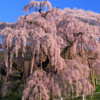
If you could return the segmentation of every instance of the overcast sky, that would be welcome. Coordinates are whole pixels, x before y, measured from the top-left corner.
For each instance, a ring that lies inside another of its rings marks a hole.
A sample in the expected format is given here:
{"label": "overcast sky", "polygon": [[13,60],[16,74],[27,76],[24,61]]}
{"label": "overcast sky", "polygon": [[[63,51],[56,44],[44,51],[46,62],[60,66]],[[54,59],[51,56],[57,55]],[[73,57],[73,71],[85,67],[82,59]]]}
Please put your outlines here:
{"label": "overcast sky", "polygon": [[[0,21],[4,22],[8,22],[11,23],[16,21],[19,16],[24,15],[23,10],[23,6],[29,4],[30,0],[0,0]],[[79,9],[88,10],[90,10],[94,12],[100,13],[100,0],[49,0],[51,3],[53,8],[54,7],[58,7],[62,9],[66,8],[67,7],[71,8],[72,9],[75,7]],[[41,0],[36,0],[39,1],[43,1]],[[30,14],[32,12],[31,10]]]}

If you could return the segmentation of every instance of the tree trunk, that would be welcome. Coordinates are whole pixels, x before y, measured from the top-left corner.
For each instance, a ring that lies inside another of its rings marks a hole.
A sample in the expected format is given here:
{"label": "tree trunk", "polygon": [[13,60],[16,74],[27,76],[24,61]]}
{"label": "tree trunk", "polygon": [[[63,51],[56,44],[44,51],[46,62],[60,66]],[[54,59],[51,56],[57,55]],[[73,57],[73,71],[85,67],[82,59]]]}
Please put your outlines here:
{"label": "tree trunk", "polygon": [[26,79],[29,75],[29,61],[24,61],[24,65],[23,72],[23,78]]}
{"label": "tree trunk", "polygon": [[29,61],[24,61],[24,65],[23,72],[23,78],[24,82],[23,86],[25,87],[27,77],[29,76],[30,72],[29,73],[30,68],[29,70],[30,65],[29,67]]}
{"label": "tree trunk", "polygon": [[71,48],[70,46],[69,49],[69,59],[72,59]]}

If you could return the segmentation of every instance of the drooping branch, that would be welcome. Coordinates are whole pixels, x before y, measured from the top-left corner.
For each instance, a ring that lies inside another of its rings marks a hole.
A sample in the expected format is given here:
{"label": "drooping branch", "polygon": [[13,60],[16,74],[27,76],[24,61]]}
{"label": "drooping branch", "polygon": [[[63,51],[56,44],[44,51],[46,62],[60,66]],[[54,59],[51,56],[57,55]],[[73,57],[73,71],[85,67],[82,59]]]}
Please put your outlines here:
{"label": "drooping branch", "polygon": [[41,9],[42,5],[40,3],[40,7],[39,12],[41,15],[42,7]]}
{"label": "drooping branch", "polygon": [[29,5],[24,6],[23,10],[25,14],[26,11],[28,14],[28,10],[29,10],[33,7],[36,12],[38,10],[41,15],[42,8],[43,6],[43,11],[45,9],[46,11],[48,6],[49,10],[53,9],[52,8],[51,4],[48,0],[46,1],[39,1],[41,2],[31,0]]}
{"label": "drooping branch", "polygon": [[46,34],[47,32],[47,30],[42,26],[41,26],[37,23],[35,23],[36,25],[42,28],[45,32]]}

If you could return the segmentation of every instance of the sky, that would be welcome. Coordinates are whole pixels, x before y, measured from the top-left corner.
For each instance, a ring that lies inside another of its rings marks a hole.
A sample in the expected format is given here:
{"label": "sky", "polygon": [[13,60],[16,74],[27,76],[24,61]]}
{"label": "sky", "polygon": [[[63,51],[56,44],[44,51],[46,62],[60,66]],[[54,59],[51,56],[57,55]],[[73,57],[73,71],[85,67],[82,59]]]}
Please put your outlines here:
{"label": "sky", "polygon": [[[22,15],[24,15],[23,10],[23,8],[24,6],[29,4],[30,0],[0,0],[0,21],[3,22],[7,22],[11,23],[16,22],[18,17]],[[51,3],[53,8],[54,7],[58,7],[63,10],[65,8],[69,7],[71,9],[75,8],[82,9],[88,11],[86,10],[90,10],[97,13],[100,13],[100,0],[49,0]],[[28,13],[32,13],[33,12],[32,10]],[[42,0],[36,0],[39,1],[44,1]]]}

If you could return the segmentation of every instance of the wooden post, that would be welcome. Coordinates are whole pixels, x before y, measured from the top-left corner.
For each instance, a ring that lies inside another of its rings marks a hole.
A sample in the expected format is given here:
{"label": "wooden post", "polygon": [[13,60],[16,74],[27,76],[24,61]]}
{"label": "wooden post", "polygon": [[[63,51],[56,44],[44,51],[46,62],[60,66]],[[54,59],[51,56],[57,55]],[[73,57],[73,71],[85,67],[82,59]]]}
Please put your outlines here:
{"label": "wooden post", "polygon": [[40,88],[40,100],[41,100],[41,86]]}
{"label": "wooden post", "polygon": [[36,42],[34,48],[33,52],[33,56],[31,64],[31,68],[30,73],[31,75],[33,71],[34,61],[34,57],[36,45]]}
{"label": "wooden post", "polygon": [[82,51],[82,62],[84,65],[84,53],[83,42],[82,33],[81,35],[81,41],[82,49],[81,47]]}
{"label": "wooden post", "polygon": [[94,76],[94,70],[92,66],[92,79],[94,90],[95,92],[95,87]]}
{"label": "wooden post", "polygon": [[73,100],[73,85],[72,87],[72,100]]}
{"label": "wooden post", "polygon": [[92,66],[92,62],[93,58],[88,58],[90,59],[90,63],[91,75],[92,86],[93,86],[95,92],[95,87],[94,74],[94,70]]}
{"label": "wooden post", "polygon": [[40,100],[41,100],[41,91],[40,93]]}
{"label": "wooden post", "polygon": [[[41,51],[41,73],[42,71],[42,49]],[[40,88],[40,100],[41,100],[41,86]]]}
{"label": "wooden post", "polygon": [[41,48],[41,73],[42,71],[42,46]]}
{"label": "wooden post", "polygon": [[82,96],[82,100],[85,100],[85,97],[83,93]]}
{"label": "wooden post", "polygon": [[62,96],[60,99],[61,100],[63,100]]}
{"label": "wooden post", "polygon": [[51,78],[52,90],[52,99],[54,100],[54,94],[53,96],[54,87],[54,83],[53,85],[54,81],[52,77],[54,76],[52,74],[51,76],[52,80]]}

